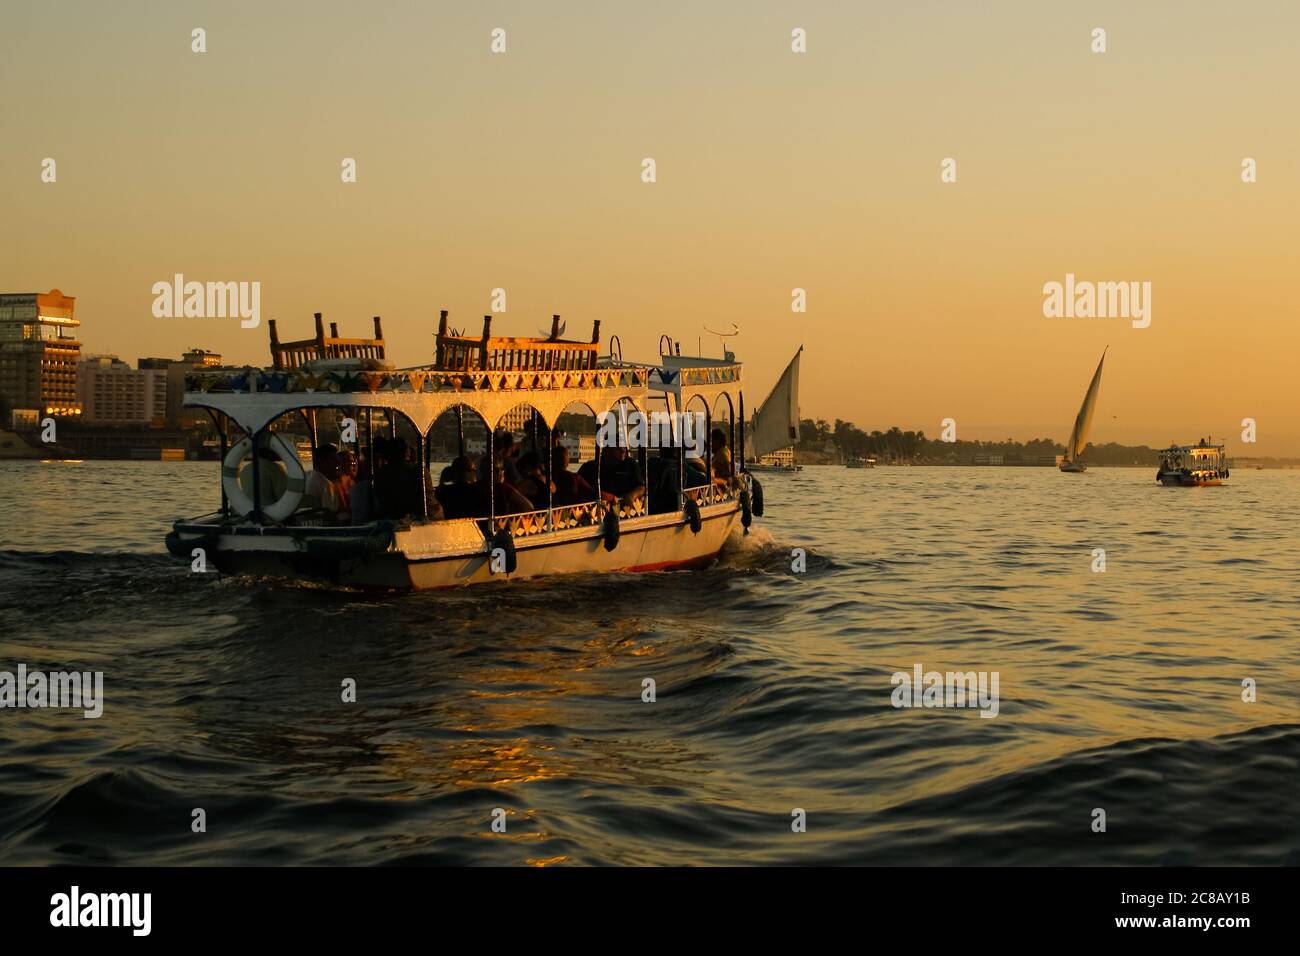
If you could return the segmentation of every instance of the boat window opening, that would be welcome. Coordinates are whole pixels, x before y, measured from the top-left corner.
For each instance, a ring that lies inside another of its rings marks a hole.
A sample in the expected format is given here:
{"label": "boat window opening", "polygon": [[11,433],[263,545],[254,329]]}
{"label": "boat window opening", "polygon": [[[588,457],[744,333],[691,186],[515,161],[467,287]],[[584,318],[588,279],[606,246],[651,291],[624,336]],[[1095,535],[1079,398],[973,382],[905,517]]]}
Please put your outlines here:
{"label": "boat window opening", "polygon": [[709,457],[710,474],[714,482],[730,488],[734,481],[736,470],[735,450],[736,446],[735,423],[735,415],[730,396],[724,391],[719,396],[714,405],[712,418],[714,423],[709,433],[710,452]]}
{"label": "boat window opening", "polygon": [[498,420],[490,462],[486,454],[480,472],[486,467],[492,468],[489,491],[490,516],[523,514],[535,511],[549,511],[548,478],[545,473],[543,460],[550,441],[550,431],[539,411],[530,403],[520,403],[509,410]]}
{"label": "boat window opening", "polygon": [[485,495],[484,477],[479,472],[480,461],[488,448],[491,434],[483,417],[469,405],[458,404],[441,413],[433,422],[427,434],[427,470],[432,488],[432,501],[430,505],[430,520],[484,519],[488,517]]}
{"label": "boat window opening", "polygon": [[701,494],[696,489],[709,485],[711,481],[709,458],[709,437],[712,432],[712,415],[708,403],[702,396],[696,395],[688,403],[684,410],[687,416],[700,415],[704,419],[702,446],[684,447],[682,457],[682,487],[685,494],[700,504]]}
{"label": "boat window opening", "polygon": [[[553,490],[553,506],[558,512],[552,520],[557,527],[565,527],[566,518],[580,519],[588,514],[581,509],[588,504],[593,507],[598,500],[596,482],[592,473],[594,467],[586,463],[596,460],[598,427],[595,411],[583,402],[571,402],[558,416],[552,434],[549,451],[550,461],[548,473]],[[579,509],[567,516],[558,513],[562,509]]]}

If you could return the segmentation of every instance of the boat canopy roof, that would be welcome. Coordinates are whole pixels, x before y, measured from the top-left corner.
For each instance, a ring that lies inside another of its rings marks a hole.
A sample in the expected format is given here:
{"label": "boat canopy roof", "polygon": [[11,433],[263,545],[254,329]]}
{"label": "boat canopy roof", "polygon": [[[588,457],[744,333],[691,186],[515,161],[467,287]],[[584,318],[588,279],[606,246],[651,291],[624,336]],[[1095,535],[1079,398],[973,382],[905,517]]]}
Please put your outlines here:
{"label": "boat canopy roof", "polygon": [[628,399],[643,412],[652,412],[661,401],[668,411],[685,411],[698,396],[712,409],[723,393],[733,405],[740,394],[742,364],[701,359],[698,366],[665,356],[664,365],[601,361],[596,351],[600,322],[596,322],[590,344],[561,340],[559,317],[554,316],[551,336],[542,339],[495,338],[490,335],[491,316],[485,317],[483,337],[473,340],[447,331],[447,312],[442,313],[433,364],[397,369],[385,363],[378,317],[375,340],[324,337],[321,315],[317,314],[317,339],[281,344],[272,330],[272,367],[199,367],[186,374],[184,405],[220,411],[251,434],[287,412],[307,408],[386,408],[401,412],[424,434],[442,413],[461,404],[473,408],[492,429],[516,406],[528,403],[552,426],[569,405],[581,403],[599,416]]}
{"label": "boat canopy roof", "polygon": [[1174,454],[1191,455],[1195,457],[1211,457],[1215,455],[1224,453],[1226,446],[1221,444],[1217,445],[1205,443],[1194,445],[1172,445],[1168,448],[1161,451],[1165,454]]}

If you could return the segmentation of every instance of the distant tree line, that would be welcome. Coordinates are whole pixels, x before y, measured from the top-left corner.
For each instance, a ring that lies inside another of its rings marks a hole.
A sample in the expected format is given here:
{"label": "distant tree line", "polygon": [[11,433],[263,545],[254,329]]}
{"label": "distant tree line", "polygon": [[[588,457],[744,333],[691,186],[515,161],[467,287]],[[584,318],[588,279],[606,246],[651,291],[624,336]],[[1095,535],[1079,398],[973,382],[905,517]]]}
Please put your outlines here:
{"label": "distant tree line", "polygon": [[[832,424],[822,419],[803,419],[800,424],[800,440],[794,449],[808,460],[829,454],[832,458],[873,457],[882,462],[909,462],[919,464],[970,464],[978,457],[999,456],[1005,464],[1041,463],[1065,452],[1065,446],[1047,437],[1020,443],[1009,439],[1000,442],[962,440],[947,442],[929,438],[921,431],[903,430],[895,426],[885,431],[864,431],[851,422],[836,418]],[[1128,446],[1109,443],[1101,445],[1089,445],[1083,456],[1084,462],[1101,465],[1157,465],[1159,458],[1158,451],[1147,446]]]}

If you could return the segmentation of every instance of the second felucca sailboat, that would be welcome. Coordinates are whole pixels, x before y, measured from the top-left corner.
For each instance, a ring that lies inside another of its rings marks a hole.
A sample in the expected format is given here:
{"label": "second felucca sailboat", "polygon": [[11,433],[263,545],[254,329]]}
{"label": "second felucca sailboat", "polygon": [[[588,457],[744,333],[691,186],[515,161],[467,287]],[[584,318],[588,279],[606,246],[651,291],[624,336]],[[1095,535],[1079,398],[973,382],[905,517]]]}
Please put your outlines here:
{"label": "second felucca sailboat", "polygon": [[1079,460],[1086,445],[1096,403],[1106,351],[1105,349],[1085,395],[1066,446],[1066,453],[1062,456],[1058,456],[1057,464],[1062,472],[1079,473],[1086,471],[1086,466]]}

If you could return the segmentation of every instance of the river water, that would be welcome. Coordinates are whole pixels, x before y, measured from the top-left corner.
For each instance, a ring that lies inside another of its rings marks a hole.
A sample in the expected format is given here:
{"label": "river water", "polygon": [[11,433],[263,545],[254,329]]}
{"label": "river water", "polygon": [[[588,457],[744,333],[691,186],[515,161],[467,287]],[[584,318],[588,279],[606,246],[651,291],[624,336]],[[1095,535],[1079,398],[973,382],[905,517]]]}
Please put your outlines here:
{"label": "river water", "polygon": [[[1238,472],[1223,489],[1159,489],[1152,469],[1098,469],[1073,477],[1051,469],[807,467],[801,474],[764,476],[768,514],[709,571],[504,582],[458,591],[382,596],[191,572],[161,546],[171,519],[213,510],[219,497],[216,463],[0,462],[0,669],[103,671],[104,712],[96,721],[71,710],[0,709],[0,864],[100,863],[803,864],[1300,864],[1300,559],[1299,472]],[[893,673],[923,670],[997,673],[997,716],[962,707],[893,707]],[[341,701],[344,680],[356,681],[356,703]],[[193,833],[194,809],[205,811],[207,832]],[[655,702],[642,701],[644,679],[655,680]]]}

